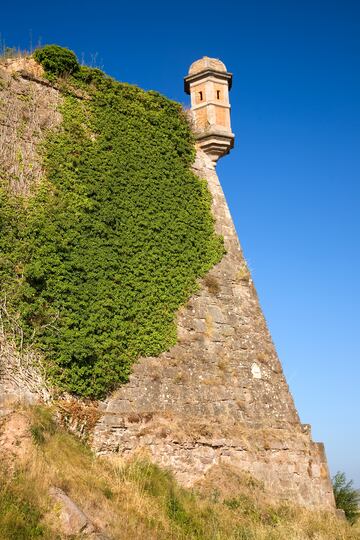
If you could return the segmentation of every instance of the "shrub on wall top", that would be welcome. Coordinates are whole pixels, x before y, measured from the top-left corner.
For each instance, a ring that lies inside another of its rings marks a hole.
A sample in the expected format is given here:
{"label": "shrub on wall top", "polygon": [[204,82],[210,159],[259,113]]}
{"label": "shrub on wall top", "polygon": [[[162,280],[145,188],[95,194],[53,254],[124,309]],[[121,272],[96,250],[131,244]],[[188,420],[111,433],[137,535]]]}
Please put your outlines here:
{"label": "shrub on wall top", "polygon": [[35,50],[33,55],[36,61],[42,65],[47,75],[56,76],[60,76],[68,74],[72,74],[80,70],[80,66],[76,56],[72,51],[57,45],[48,45]]}

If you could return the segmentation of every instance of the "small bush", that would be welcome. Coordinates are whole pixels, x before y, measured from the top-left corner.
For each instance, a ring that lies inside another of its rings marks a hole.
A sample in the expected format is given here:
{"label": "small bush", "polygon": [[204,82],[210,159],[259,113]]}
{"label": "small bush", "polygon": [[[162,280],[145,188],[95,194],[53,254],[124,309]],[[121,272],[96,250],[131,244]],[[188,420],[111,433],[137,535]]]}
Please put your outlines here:
{"label": "small bush", "polygon": [[36,49],[33,55],[36,61],[41,64],[44,69],[46,74],[52,76],[61,76],[76,73],[80,68],[76,55],[71,51],[57,45],[47,45],[41,48]]}
{"label": "small bush", "polygon": [[206,275],[204,279],[204,283],[211,295],[217,296],[220,290],[219,282],[215,276],[211,275]]}
{"label": "small bush", "polygon": [[97,68],[93,68],[86,66],[80,66],[80,68],[75,74],[74,72],[74,77],[79,81],[86,84],[92,84],[99,83],[108,77],[101,70]]}
{"label": "small bush", "polygon": [[239,282],[249,282],[251,278],[250,272],[245,262],[243,262],[240,267],[236,277]]}
{"label": "small bush", "polygon": [[35,444],[40,445],[44,443],[45,441],[44,430],[42,426],[40,425],[32,425],[30,428],[31,435]]}
{"label": "small bush", "polygon": [[360,497],[360,492],[353,488],[353,480],[347,481],[345,473],[338,471],[332,480],[335,499],[337,508],[344,510],[346,518],[351,524],[355,523],[359,517],[360,513],[359,509]]}
{"label": "small bush", "polygon": [[241,501],[237,498],[233,498],[229,499],[225,499],[224,503],[229,509],[234,510],[238,509],[241,505]]}
{"label": "small bush", "polygon": [[115,499],[114,498],[114,494],[112,490],[106,486],[105,486],[102,491],[106,499],[111,500]]}

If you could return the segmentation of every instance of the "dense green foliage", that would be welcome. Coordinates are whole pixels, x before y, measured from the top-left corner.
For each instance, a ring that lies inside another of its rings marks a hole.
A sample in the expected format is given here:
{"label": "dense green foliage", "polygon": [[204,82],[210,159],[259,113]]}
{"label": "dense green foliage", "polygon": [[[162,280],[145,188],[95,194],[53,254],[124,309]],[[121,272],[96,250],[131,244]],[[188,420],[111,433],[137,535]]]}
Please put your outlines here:
{"label": "dense green foliage", "polygon": [[80,66],[75,54],[71,51],[57,45],[47,45],[43,47],[36,49],[33,54],[35,60],[41,64],[48,76],[60,76],[72,74],[80,70]]}
{"label": "dense green foliage", "polygon": [[336,507],[343,510],[347,519],[353,525],[360,516],[360,491],[353,488],[353,480],[347,481],[345,473],[341,472],[337,472],[337,474],[332,478]]}
{"label": "dense green foliage", "polygon": [[[215,235],[207,185],[189,170],[194,154],[192,137],[179,105],[154,92],[146,92],[136,87],[119,83],[103,75],[100,70],[82,69],[69,81],[87,95],[88,99],[80,100],[69,94],[64,95],[62,128],[49,136],[44,149],[44,161],[48,180],[27,205],[24,218],[14,224],[14,211],[3,203],[1,231],[2,272],[8,274],[7,287],[27,338],[32,337],[45,354],[50,376],[59,388],[87,397],[100,397],[117,384],[127,380],[132,362],[139,356],[157,355],[175,343],[176,331],[174,320],[176,312],[196,288],[197,279],[208,271],[223,256],[222,240]],[[4,237],[4,232],[10,230],[10,236]]]}

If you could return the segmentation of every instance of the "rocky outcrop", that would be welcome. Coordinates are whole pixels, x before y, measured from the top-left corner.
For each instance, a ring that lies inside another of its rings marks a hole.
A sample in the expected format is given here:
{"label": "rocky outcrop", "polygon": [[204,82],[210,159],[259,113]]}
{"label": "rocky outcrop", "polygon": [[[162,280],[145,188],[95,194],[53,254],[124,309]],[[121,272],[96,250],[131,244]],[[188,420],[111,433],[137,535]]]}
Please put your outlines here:
{"label": "rocky outcrop", "polygon": [[213,198],[213,209],[217,232],[223,235],[227,253],[202,281],[200,288],[178,315],[178,344],[157,358],[143,358],[135,366],[129,382],[102,403],[102,416],[94,432],[94,447],[99,454],[114,452],[129,455],[145,448],[156,462],[172,469],[179,480],[187,485],[192,485],[206,474],[210,468],[225,463],[232,463],[264,483],[265,488],[277,499],[291,500],[305,506],[321,506],[332,510],[334,502],[323,446],[312,441],[309,427],[301,424],[265,321],[213,163],[202,151],[198,150],[194,170],[200,176],[206,179]]}
{"label": "rocky outcrop", "polygon": [[53,511],[57,516],[59,520],[62,534],[66,537],[70,537],[72,538],[76,535],[81,535],[81,538],[85,538],[89,540],[109,540],[108,536],[101,532],[97,531],[95,526],[81,509],[64,491],[57,487],[50,487],[50,495],[55,505]]}

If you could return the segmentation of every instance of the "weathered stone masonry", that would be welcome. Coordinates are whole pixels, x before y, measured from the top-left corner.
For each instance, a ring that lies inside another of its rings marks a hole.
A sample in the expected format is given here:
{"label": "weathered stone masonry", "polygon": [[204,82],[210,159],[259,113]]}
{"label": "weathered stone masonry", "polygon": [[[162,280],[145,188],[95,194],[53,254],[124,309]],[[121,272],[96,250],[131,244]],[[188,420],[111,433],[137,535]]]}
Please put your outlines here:
{"label": "weathered stone masonry", "polygon": [[[247,471],[264,483],[265,488],[277,499],[290,500],[305,506],[315,506],[334,509],[334,500],[323,445],[312,441],[309,426],[301,424],[285,379],[260,306],[215,169],[214,162],[219,154],[219,140],[211,141],[212,149],[208,151],[209,137],[205,141],[207,154],[202,150],[203,140],[199,140],[196,160],[193,167],[196,174],[206,179],[212,196],[216,231],[224,237],[226,254],[202,281],[199,291],[178,314],[178,342],[172,349],[155,358],[142,358],[134,367],[129,383],[118,390],[102,405],[102,416],[95,430],[93,444],[99,454],[118,452],[125,456],[145,448],[155,462],[171,469],[182,483],[190,485],[203,478],[210,468],[229,463],[243,471]],[[224,144],[223,153],[228,151],[230,145]],[[228,124],[228,137],[233,136]],[[210,125],[212,136],[215,130]]]}
{"label": "weathered stone masonry", "polygon": [[[204,59],[193,64],[187,83],[190,91],[203,92],[202,96],[191,95],[194,102],[204,99],[195,122],[198,150],[194,168],[196,174],[206,179],[211,193],[217,233],[223,235],[227,253],[202,281],[198,292],[178,314],[178,342],[172,349],[155,358],[142,358],[135,366],[129,382],[101,404],[102,416],[95,429],[93,443],[100,454],[118,452],[126,456],[145,448],[156,462],[173,470],[180,481],[191,486],[213,467],[229,463],[261,480],[273,496],[298,502],[306,506],[322,506],[329,509],[335,508],[323,446],[312,441],[309,427],[301,425],[263,316],[256,295],[215,169],[214,161],[232,148],[233,140],[230,125],[228,94],[224,81],[232,81],[224,65],[217,60]],[[22,153],[27,168],[21,170],[21,182],[9,189],[21,188],[24,193],[37,184],[42,172],[35,148],[48,129],[58,124],[60,117],[56,111],[59,98],[58,91],[37,81],[39,66],[26,64],[27,73],[22,73],[23,66],[12,65],[1,70],[2,92],[7,94],[2,106],[15,108],[16,114],[3,110],[2,119],[9,119],[0,128],[7,152]],[[7,411],[7,403],[22,399],[28,401],[46,398],[46,387],[37,368],[37,360],[30,355],[20,356],[2,334],[0,338],[0,414]],[[29,124],[30,134],[18,130],[24,115],[33,119]],[[7,167],[17,167],[17,160],[9,154],[6,161]],[[13,77],[7,72],[14,69],[20,76]],[[9,180],[17,170],[9,169]]]}

